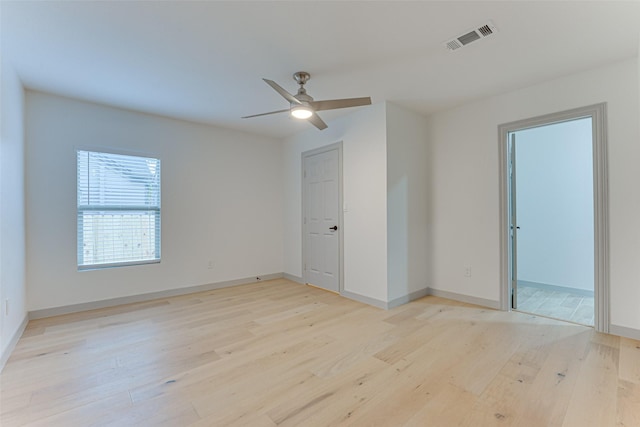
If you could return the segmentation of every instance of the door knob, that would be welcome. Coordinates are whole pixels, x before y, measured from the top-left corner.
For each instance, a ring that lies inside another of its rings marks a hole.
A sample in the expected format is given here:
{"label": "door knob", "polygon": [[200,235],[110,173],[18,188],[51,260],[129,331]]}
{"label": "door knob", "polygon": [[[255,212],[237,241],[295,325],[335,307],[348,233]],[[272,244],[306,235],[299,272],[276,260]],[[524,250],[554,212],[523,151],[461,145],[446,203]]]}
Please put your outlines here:
{"label": "door knob", "polygon": [[334,226],[329,228],[330,230],[337,231],[338,227],[337,225]]}

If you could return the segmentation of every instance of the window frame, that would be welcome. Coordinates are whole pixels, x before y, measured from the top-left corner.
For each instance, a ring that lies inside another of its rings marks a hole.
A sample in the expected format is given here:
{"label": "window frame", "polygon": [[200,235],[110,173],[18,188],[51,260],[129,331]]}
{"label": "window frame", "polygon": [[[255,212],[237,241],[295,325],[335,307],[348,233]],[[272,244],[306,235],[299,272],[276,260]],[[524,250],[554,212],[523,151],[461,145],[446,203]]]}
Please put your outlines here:
{"label": "window frame", "polygon": [[[144,154],[110,150],[101,148],[96,148],[76,147],[74,151],[76,160],[76,231],[77,247],[76,262],[78,271],[99,270],[120,267],[153,264],[161,263],[161,228],[162,172],[161,161],[160,157]],[[78,159],[80,152],[94,153],[110,155],[135,157],[157,161],[157,166],[159,171],[158,182],[158,193],[157,191],[158,202],[157,206],[135,205],[128,206],[124,205],[80,205],[78,196],[80,176]],[[104,262],[88,264],[80,264],[84,257],[84,241],[83,237],[84,229],[82,221],[84,217],[80,212],[103,212],[107,213],[128,212],[154,212],[155,225],[154,228],[157,232],[154,241],[154,246],[155,258],[112,262]]]}

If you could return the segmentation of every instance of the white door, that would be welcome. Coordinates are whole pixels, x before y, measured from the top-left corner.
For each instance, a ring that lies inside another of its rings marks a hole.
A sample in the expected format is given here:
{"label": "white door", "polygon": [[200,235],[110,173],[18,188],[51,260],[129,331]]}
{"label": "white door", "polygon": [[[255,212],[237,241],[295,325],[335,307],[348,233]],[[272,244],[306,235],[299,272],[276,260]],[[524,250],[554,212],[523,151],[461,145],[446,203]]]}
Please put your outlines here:
{"label": "white door", "polygon": [[304,157],[303,170],[303,201],[304,257],[303,264],[305,281],[309,284],[335,292],[339,292],[339,255],[340,241],[339,236],[341,232],[339,221],[340,199],[340,191],[339,150],[336,148],[328,151]]}

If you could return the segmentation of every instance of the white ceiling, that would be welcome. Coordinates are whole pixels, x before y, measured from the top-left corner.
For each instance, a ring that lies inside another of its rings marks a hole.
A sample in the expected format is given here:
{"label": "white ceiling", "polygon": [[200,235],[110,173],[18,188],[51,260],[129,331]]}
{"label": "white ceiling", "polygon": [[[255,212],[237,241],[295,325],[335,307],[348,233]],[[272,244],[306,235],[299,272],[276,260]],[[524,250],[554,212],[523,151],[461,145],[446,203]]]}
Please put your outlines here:
{"label": "white ceiling", "polygon": [[[26,87],[125,108],[278,137],[282,137],[307,129],[310,125],[282,114],[242,120],[241,116],[288,108],[288,103],[260,79],[266,76],[294,93],[297,87],[291,76],[297,70],[309,71],[312,77],[306,88],[317,100],[350,97],[371,96],[374,103],[387,100],[425,115],[493,94],[500,93],[638,55],[640,27],[640,1],[567,1],[469,1],[359,2],[337,1],[254,2],[182,1],[45,1],[0,1],[2,57],[14,66]],[[445,49],[442,43],[491,19],[500,32],[452,53]],[[320,113],[331,127],[331,119],[354,110],[349,109]]]}

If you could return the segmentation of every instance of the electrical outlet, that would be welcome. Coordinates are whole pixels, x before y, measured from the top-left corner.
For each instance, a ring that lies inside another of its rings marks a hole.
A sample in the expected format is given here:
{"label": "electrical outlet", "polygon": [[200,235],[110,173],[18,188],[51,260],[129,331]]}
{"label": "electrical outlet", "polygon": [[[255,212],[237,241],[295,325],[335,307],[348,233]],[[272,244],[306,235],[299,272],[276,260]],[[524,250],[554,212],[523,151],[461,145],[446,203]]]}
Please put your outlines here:
{"label": "electrical outlet", "polygon": [[467,265],[464,268],[464,276],[467,277],[471,277],[472,275],[472,270],[471,266]]}
{"label": "electrical outlet", "polygon": [[208,269],[213,269],[215,265],[216,264],[212,261],[214,260],[209,260],[208,265]]}

